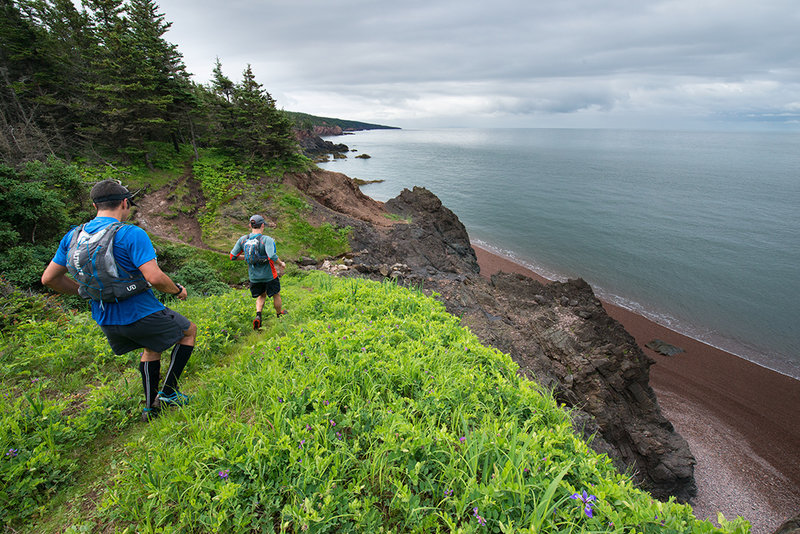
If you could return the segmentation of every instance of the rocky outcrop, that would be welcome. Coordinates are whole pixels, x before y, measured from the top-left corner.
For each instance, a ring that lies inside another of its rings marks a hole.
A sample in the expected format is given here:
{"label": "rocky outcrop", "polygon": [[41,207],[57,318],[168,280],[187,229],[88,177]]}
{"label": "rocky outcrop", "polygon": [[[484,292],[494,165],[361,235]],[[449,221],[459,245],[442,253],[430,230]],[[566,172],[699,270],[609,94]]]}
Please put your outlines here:
{"label": "rocky outcrop", "polygon": [[783,524],[776,530],[774,534],[800,534],[800,513],[797,516],[787,521]]}
{"label": "rocky outcrop", "polygon": [[337,125],[326,125],[315,125],[313,128],[313,134],[320,136],[328,136],[343,135],[343,131],[341,127]]}
{"label": "rocky outcrop", "polygon": [[[458,316],[485,343],[511,355],[523,373],[555,392],[556,397],[573,409],[575,426],[599,452],[608,454],[622,470],[631,470],[639,484],[661,499],[673,495],[685,502],[697,492],[693,476],[695,461],[686,442],[661,413],[656,397],[649,385],[650,360],[620,324],[608,316],[589,285],[581,280],[543,285],[522,275],[500,274],[487,281],[482,276],[464,224],[435,195],[423,188],[407,190],[385,204],[385,209],[397,216],[398,222],[389,226],[366,225],[363,218],[345,218],[312,187],[304,189],[338,225],[351,225],[351,246],[358,252],[349,264],[330,269],[338,274],[398,278],[438,294],[450,312]],[[351,206],[360,202],[354,197],[348,202]]]}
{"label": "rocky outcrop", "polygon": [[309,156],[313,156],[322,154],[337,153],[345,153],[349,151],[349,147],[345,144],[336,144],[330,141],[321,139],[320,135],[342,135],[341,128],[337,127],[340,132],[337,134],[321,134],[316,132],[316,126],[314,131],[300,130],[295,130],[295,138],[303,152]]}
{"label": "rocky outcrop", "polygon": [[[391,225],[382,204],[363,194],[353,180],[341,173],[318,169],[304,173],[287,173],[284,177],[285,183],[292,185],[307,194],[327,209],[327,218],[336,218],[341,215],[378,226]],[[338,226],[347,226],[353,224],[352,220],[344,219]]]}

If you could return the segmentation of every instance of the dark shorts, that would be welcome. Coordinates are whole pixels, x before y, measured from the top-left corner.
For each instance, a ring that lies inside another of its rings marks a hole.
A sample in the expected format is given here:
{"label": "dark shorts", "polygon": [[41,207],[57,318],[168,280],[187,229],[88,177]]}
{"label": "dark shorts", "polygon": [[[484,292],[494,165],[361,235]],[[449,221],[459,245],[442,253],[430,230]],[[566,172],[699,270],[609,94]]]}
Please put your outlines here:
{"label": "dark shorts", "polygon": [[280,283],[279,278],[275,278],[268,282],[251,282],[250,288],[252,297],[256,298],[265,293],[266,293],[268,297],[272,297],[280,292]]}
{"label": "dark shorts", "polygon": [[114,353],[120,355],[139,348],[145,348],[155,352],[162,352],[176,343],[184,337],[184,332],[190,328],[191,323],[185,316],[167,308],[156,312],[128,325],[101,325],[102,330],[106,336]]}

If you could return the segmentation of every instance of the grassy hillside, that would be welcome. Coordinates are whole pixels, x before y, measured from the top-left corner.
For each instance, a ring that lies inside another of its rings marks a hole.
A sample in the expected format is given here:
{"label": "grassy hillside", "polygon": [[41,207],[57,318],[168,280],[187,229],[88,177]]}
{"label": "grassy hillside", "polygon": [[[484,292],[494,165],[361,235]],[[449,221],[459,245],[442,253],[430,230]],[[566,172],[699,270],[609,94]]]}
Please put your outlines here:
{"label": "grassy hillside", "polygon": [[[511,358],[483,345],[436,301],[418,290],[291,269],[282,279],[284,304],[291,313],[280,321],[270,317],[259,334],[249,329],[254,306],[247,290],[230,289],[247,279],[244,262],[229,262],[226,253],[252,211],[268,212],[282,258],[335,255],[347,249],[347,230],[309,223],[311,209],[301,195],[281,182],[283,167],[243,166],[210,149],[194,164],[183,155],[165,157],[155,172],[139,167],[81,168],[84,181],[112,174],[165,199],[165,214],[148,213],[151,231],[158,220],[194,223],[209,250],[174,242],[171,234],[154,239],[162,268],[191,291],[185,303],[165,296],[167,304],[199,324],[198,341],[180,388],[194,397],[189,407],[169,411],[150,424],[141,423],[141,380],[137,370],[138,353],[115,356],[87,312],[68,308],[75,301],[22,291],[0,279],[0,374],[3,386],[0,419],[0,516],[6,532],[485,532],[748,532],[746,521],[722,522],[722,528],[694,519],[689,506],[655,501],[615,470],[607,457],[597,455],[571,430],[569,415],[533,383],[518,377]],[[294,171],[308,162],[296,161]]]}
{"label": "grassy hillside", "polygon": [[284,302],[292,314],[282,320],[270,319],[260,335],[248,331],[252,302],[247,291],[231,290],[219,295],[170,304],[200,325],[197,346],[181,388],[194,397],[190,407],[172,410],[148,426],[138,421],[140,380],[133,364],[136,355],[114,356],[88,315],[32,312],[28,320],[7,332],[0,345],[0,371],[4,382],[0,508],[5,525],[21,532],[305,532],[451,532],[746,532],[745,522],[723,523],[723,530],[694,519],[688,506],[655,501],[614,470],[608,458],[592,452],[571,430],[568,416],[547,393],[516,375],[516,366],[506,354],[484,347],[433,299],[397,285],[298,272],[283,279]]}

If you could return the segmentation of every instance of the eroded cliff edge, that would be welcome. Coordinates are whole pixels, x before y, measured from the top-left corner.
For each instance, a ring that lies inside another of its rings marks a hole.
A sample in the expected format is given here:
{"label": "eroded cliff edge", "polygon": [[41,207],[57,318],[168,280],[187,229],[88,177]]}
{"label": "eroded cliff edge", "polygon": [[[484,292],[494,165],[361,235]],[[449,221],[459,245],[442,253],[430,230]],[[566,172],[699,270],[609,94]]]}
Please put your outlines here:
{"label": "eroded cliff edge", "polygon": [[[693,475],[695,461],[686,442],[662,414],[648,378],[651,361],[619,323],[608,316],[589,285],[581,280],[543,284],[521,275],[500,273],[488,281],[482,277],[464,225],[431,191],[415,187],[382,205],[359,192],[345,175],[324,170],[285,178],[309,196],[318,217],[339,226],[351,226],[352,265],[341,274],[381,278],[389,275],[432,292],[485,343],[511,355],[525,375],[551,389],[559,400],[574,409],[575,427],[589,439],[593,448],[610,456],[621,470],[630,470],[641,486],[660,499],[673,495],[685,502],[697,493]],[[392,219],[379,215],[385,212],[395,215]]]}

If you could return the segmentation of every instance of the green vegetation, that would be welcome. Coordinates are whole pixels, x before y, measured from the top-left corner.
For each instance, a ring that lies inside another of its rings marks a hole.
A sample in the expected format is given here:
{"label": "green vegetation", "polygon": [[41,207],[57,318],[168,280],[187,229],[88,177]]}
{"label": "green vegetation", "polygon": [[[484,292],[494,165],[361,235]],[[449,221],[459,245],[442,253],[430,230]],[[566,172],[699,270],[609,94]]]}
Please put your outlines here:
{"label": "green vegetation", "polygon": [[88,196],[77,168],[51,157],[47,163],[36,161],[27,163],[16,169],[0,163],[0,271],[7,280],[22,288],[35,288],[44,266],[52,257],[56,243],[71,225],[76,224],[88,216]]}
{"label": "green vegetation", "polygon": [[273,211],[277,213],[278,223],[271,235],[282,242],[288,244],[284,248],[288,257],[296,258],[302,255],[306,255],[314,257],[326,257],[339,255],[350,249],[347,239],[350,229],[346,228],[337,229],[328,223],[324,223],[318,226],[314,226],[308,222],[307,217],[311,209],[307,202],[298,194],[283,187],[273,187],[267,195],[272,201]]}
{"label": "green vegetation", "polygon": [[[253,305],[249,292],[230,288],[247,280],[247,266],[226,255],[254,212],[267,216],[282,259],[336,256],[348,250],[348,228],[312,224],[315,211],[299,193],[281,182],[285,173],[309,171],[312,162],[297,153],[291,131],[293,120],[305,127],[319,121],[347,129],[380,126],[282,112],[247,67],[239,84],[226,77],[217,59],[209,87],[191,83],[177,48],[162,39],[169,26],[152,0],[85,0],[81,9],[63,0],[0,0],[0,272],[0,379],[0,518],[7,532],[498,532],[746,533],[747,522],[720,520],[721,528],[694,519],[689,506],[652,500],[572,432],[568,413],[548,393],[520,376],[510,357],[485,347],[434,299],[394,284],[335,278],[290,268],[282,280],[282,295],[290,316],[267,319],[260,334],[250,331]],[[197,344],[180,387],[194,396],[189,407],[167,411],[150,424],[140,423],[141,391],[136,352],[115,356],[80,299],[41,295],[39,278],[66,229],[93,216],[87,193],[92,183],[109,177],[150,193],[170,186],[171,202],[165,217],[196,213],[208,250],[154,238],[162,269],[191,291],[185,303],[161,296],[199,326]]]}
{"label": "green vegetation", "polygon": [[171,25],[153,0],[88,0],[79,4],[60,0],[3,0],[0,4],[0,159],[13,165],[54,155],[64,158],[87,157],[99,162],[116,164],[141,164],[151,168],[159,167],[168,150],[193,153],[198,158],[201,147],[220,146],[241,161],[259,161],[289,157],[297,151],[290,118],[276,106],[274,99],[257,81],[249,65],[237,84],[225,76],[217,58],[212,82],[206,87],[192,82],[177,47],[163,38]]}
{"label": "green vegetation", "polygon": [[[517,367],[508,356],[485,347],[434,299],[394,284],[332,278],[317,272],[284,277],[284,301],[291,305],[291,316],[269,320],[261,335],[246,335],[252,301],[240,290],[171,304],[200,325],[197,348],[188,367],[183,389],[195,395],[190,407],[170,411],[148,426],[138,422],[139,379],[128,356],[113,356],[85,313],[31,321],[2,336],[0,370],[8,390],[3,398],[0,471],[0,511],[6,524],[23,532],[45,531],[194,532],[349,532],[747,532],[745,521],[723,522],[721,530],[693,518],[689,506],[655,501],[612,468],[610,460],[591,451],[572,431],[568,414],[534,384],[517,375]],[[90,493],[95,504],[66,505]],[[92,473],[76,469],[86,461]]]}
{"label": "green vegetation", "polygon": [[[45,318],[37,313],[19,316],[17,323],[0,335],[0,375],[3,385],[0,439],[4,456],[0,460],[0,515],[4,524],[10,526],[47,510],[51,499],[66,491],[74,480],[82,475],[77,468],[100,452],[109,436],[116,436],[137,421],[142,383],[134,364],[137,353],[117,356],[112,353],[102,333],[87,312]],[[220,356],[235,340],[246,332],[250,303],[241,298],[241,294],[230,291],[212,300],[199,298],[172,304],[174,308],[202,323],[204,335],[192,358],[191,369],[207,369],[220,365]]]}
{"label": "green vegetation", "polygon": [[398,129],[395,127],[355,121],[335,118],[321,117],[299,112],[293,112],[287,111],[285,112],[294,123],[297,129],[310,130],[315,126],[338,126],[345,130],[353,130]]}

